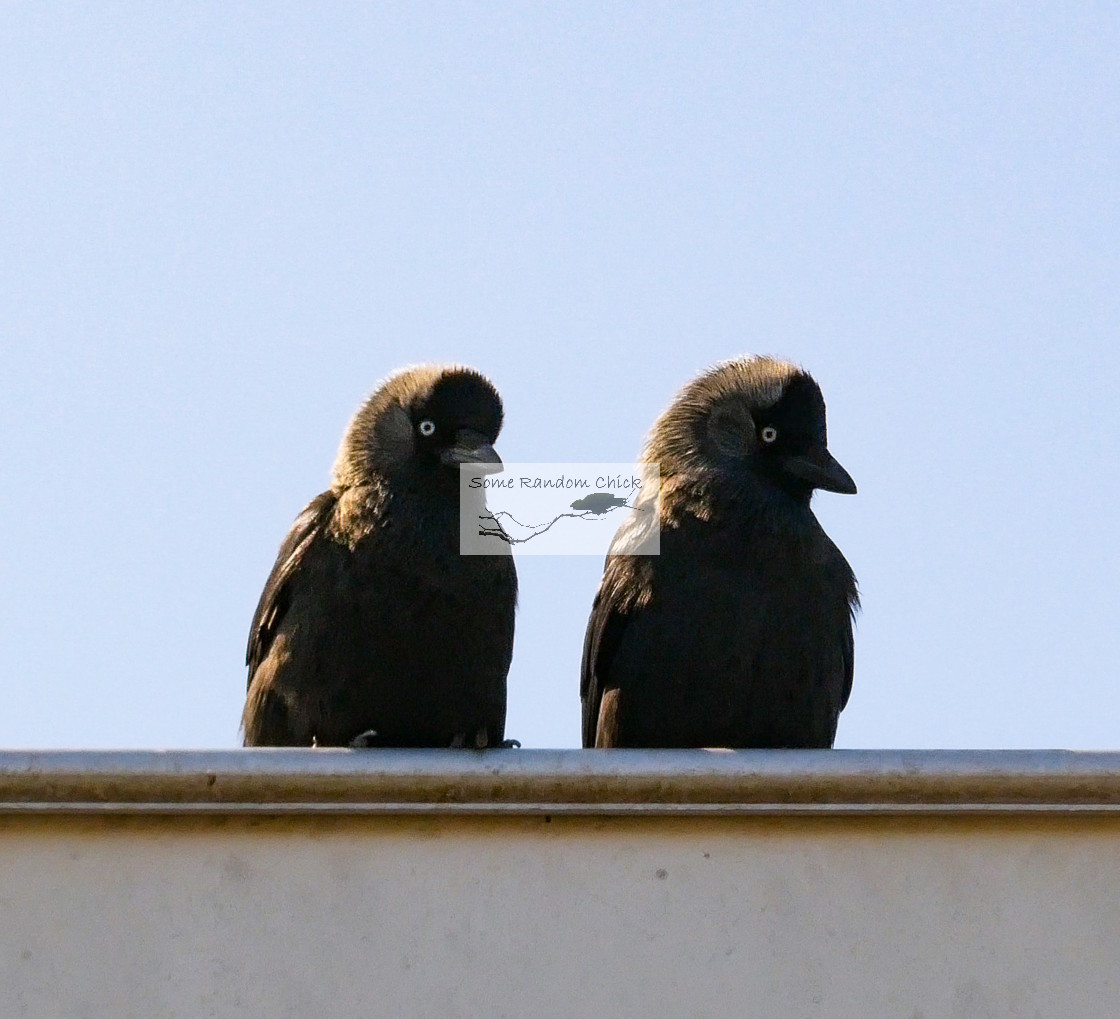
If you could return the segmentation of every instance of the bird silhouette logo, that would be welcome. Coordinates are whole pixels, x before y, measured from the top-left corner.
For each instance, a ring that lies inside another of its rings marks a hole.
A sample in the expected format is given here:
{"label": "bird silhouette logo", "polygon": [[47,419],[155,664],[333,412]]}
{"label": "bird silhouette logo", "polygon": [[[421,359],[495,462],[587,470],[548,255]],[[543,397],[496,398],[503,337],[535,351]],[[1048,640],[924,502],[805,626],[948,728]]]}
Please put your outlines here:
{"label": "bird silhouette logo", "polygon": [[571,503],[570,508],[574,510],[589,513],[596,516],[600,516],[615,508],[628,506],[626,500],[609,492],[598,492],[586,496]]}

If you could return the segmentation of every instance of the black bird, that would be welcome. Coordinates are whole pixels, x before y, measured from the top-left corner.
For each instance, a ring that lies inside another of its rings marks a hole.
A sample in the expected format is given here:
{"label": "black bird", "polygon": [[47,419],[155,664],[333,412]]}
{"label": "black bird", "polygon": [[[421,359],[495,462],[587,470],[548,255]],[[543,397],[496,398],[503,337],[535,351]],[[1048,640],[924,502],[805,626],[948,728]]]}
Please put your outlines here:
{"label": "black bird", "polygon": [[[832,747],[839,715],[848,700],[853,676],[852,617],[859,604],[854,573],[809,508],[814,488],[854,495],[857,486],[827,449],[825,403],[816,381],[798,366],[759,356],[723,363],[687,385],[653,426],[642,459],[660,469],[659,487],[642,493],[612,546],[586,632],[582,670],[583,744],[587,747]],[[642,519],[651,520],[655,509],[660,527],[660,555],[625,554],[644,541]]]}
{"label": "black bird", "polygon": [[423,366],[402,371],[386,381],[358,411],[346,431],[334,467],[331,487],[303,509],[283,543],[253,618],[247,647],[248,691],[242,722],[246,746],[496,746],[504,743],[507,674],[512,655],[517,579],[508,544],[496,542],[497,555],[460,555],[460,463],[479,463],[479,471],[500,470],[501,461],[493,447],[504,418],[500,398],[487,378],[467,367]]}

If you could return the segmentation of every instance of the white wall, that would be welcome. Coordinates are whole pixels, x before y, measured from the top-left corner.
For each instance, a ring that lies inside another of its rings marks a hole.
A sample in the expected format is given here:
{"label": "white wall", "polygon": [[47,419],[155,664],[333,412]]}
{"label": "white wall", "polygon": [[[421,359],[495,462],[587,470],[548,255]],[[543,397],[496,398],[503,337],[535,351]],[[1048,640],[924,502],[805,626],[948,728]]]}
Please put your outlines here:
{"label": "white wall", "polygon": [[394,816],[110,811],[27,809],[0,817],[0,1016],[75,1017],[269,1016],[458,1017],[706,1016],[923,1017],[1039,1016],[1114,1019],[1120,1012],[1120,818],[1107,810],[1070,814],[1053,803],[1048,810],[917,814],[638,816],[407,813]]}

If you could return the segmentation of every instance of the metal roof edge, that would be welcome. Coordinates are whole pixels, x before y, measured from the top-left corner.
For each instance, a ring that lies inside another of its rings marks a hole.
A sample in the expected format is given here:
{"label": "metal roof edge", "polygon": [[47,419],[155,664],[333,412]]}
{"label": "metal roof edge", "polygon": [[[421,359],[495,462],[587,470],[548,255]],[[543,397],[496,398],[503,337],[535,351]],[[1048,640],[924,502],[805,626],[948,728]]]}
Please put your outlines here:
{"label": "metal roof edge", "polygon": [[234,750],[0,751],[0,814],[467,814],[474,815],[563,814],[649,816],[759,815],[1100,814],[1120,813],[1120,753],[1053,750],[449,750],[240,749]]}

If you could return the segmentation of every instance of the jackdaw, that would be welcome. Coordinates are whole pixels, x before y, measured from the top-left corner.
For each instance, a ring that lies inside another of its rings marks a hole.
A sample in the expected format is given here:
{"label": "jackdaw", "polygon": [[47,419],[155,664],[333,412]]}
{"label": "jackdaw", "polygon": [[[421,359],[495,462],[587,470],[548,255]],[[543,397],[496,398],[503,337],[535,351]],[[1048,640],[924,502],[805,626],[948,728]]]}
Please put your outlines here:
{"label": "jackdaw", "polygon": [[[856,484],[827,449],[825,403],[817,383],[801,368],[766,356],[724,362],[688,384],[654,425],[641,458],[660,469],[660,486],[640,495],[631,518],[620,529],[608,558],[586,632],[581,681],[584,747],[831,747],[853,681],[853,616],[859,605],[854,572],[809,508],[815,488],[854,495]],[[660,526],[660,555],[625,554],[641,528],[638,518],[652,509]]]}
{"label": "jackdaw", "polygon": [[480,472],[500,470],[501,461],[493,447],[503,420],[502,403],[493,385],[482,374],[465,367],[420,366],[394,374],[361,406],[345,433],[334,467],[331,487],[305,507],[284,540],[255,612],[247,645],[248,693],[242,720],[245,745],[439,747],[504,745],[507,674],[512,655],[517,578],[509,546],[498,541],[497,555],[460,555],[460,463],[476,463]]}

